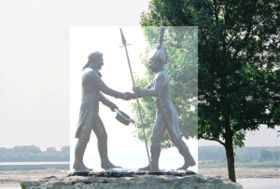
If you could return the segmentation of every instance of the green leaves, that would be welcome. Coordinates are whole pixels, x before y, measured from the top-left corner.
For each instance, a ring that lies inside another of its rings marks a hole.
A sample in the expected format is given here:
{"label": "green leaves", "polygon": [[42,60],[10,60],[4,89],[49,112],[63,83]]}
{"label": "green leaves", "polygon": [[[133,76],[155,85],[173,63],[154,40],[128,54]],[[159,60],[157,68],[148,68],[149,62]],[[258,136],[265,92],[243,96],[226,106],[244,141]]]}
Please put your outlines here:
{"label": "green leaves", "polygon": [[[272,128],[280,124],[280,99],[279,90],[280,76],[279,72],[280,58],[280,0],[259,0],[255,1],[241,0],[237,1],[219,0],[181,0],[177,1],[161,0],[151,0],[148,12],[142,14],[141,26],[161,25],[184,26],[198,26],[198,123],[198,138],[216,141],[225,146],[228,155],[229,177],[235,182],[233,147],[244,145],[246,131],[258,129],[260,124],[264,124]],[[169,45],[168,53],[171,57],[171,63],[166,66],[169,75],[174,89],[172,96],[175,101],[178,110],[188,109],[188,100],[196,92],[187,93],[191,90],[189,83],[179,81],[189,81],[188,77],[191,70],[197,68],[190,66],[196,64],[188,64],[188,60],[195,60],[195,58],[183,58],[179,53],[191,54],[195,57],[195,53],[187,47],[190,41],[182,37],[172,38],[172,31],[168,36],[172,39],[165,42]],[[181,111],[181,121],[185,119],[186,112]],[[175,46],[181,46],[184,51],[174,50]]]}
{"label": "green leaves", "polygon": [[[279,0],[267,1],[231,1],[189,0],[179,1],[155,0],[150,3],[149,12],[143,14],[141,21],[142,26],[155,25],[194,25],[198,26],[198,55],[199,59],[198,70],[198,98],[200,102],[199,107],[199,137],[214,137],[222,142],[225,140],[224,120],[220,119],[226,115],[230,115],[230,124],[234,137],[241,141],[243,137],[237,137],[239,131],[243,129],[248,130],[257,129],[259,124],[263,123],[273,127],[279,123],[279,119],[275,112],[279,111],[279,88],[277,82],[279,82],[279,70],[277,75],[275,69],[279,65],[280,33],[279,29],[280,19],[280,5]],[[185,100],[194,95],[195,91],[188,93],[189,88],[183,86],[189,86],[189,76],[195,68],[190,66],[195,59],[196,54],[193,52],[195,44],[195,40],[189,40],[183,37],[183,33],[173,31],[170,27],[165,42],[168,47],[168,53],[171,57],[166,68],[175,91],[172,95],[179,110],[187,108]],[[156,34],[157,28],[146,29],[148,39],[152,44],[156,41]],[[193,58],[182,56],[184,53],[193,55]],[[178,92],[181,96],[175,97]],[[194,37],[189,33],[189,38]],[[183,80],[187,82],[177,82]],[[268,109],[270,113],[266,113]]]}

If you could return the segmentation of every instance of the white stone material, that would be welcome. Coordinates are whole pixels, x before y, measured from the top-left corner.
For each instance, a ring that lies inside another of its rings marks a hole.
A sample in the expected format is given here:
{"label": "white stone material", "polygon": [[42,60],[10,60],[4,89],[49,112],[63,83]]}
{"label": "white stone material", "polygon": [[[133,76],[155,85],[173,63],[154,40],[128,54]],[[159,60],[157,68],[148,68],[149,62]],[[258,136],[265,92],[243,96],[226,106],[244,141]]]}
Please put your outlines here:
{"label": "white stone material", "polygon": [[201,175],[196,175],[180,177],[176,176],[163,175],[159,176],[151,175],[143,175],[141,176],[112,178],[114,177],[101,177],[89,176],[85,177],[81,176],[59,177],[60,178],[54,177],[47,178],[42,180],[34,181],[21,182],[22,189],[48,189],[52,188],[57,189],[115,189],[180,189],[242,189],[241,185],[237,183],[234,183],[228,180],[223,180],[219,178],[209,177],[205,177]]}

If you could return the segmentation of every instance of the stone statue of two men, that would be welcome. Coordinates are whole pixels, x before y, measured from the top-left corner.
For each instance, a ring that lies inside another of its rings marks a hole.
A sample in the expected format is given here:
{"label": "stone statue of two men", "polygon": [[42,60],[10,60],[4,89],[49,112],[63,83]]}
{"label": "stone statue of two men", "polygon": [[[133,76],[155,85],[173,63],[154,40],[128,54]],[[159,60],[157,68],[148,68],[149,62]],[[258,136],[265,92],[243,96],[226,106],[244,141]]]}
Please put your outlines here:
{"label": "stone statue of two men", "polygon": [[167,62],[167,56],[165,48],[162,42],[162,36],[160,42],[151,51],[149,58],[148,68],[155,74],[151,83],[144,89],[137,87],[132,88],[135,93],[122,93],[109,88],[102,80],[99,71],[103,65],[103,55],[99,52],[95,52],[89,55],[87,64],[83,68],[84,71],[82,81],[82,101],[80,111],[78,126],[75,137],[78,138],[75,150],[75,161],[73,167],[77,172],[85,172],[92,171],[84,165],[83,158],[86,147],[90,137],[91,130],[93,130],[96,135],[98,142],[98,148],[101,160],[101,167],[104,169],[119,168],[109,161],[107,150],[107,134],[98,113],[99,111],[99,100],[113,111],[118,108],[115,104],[106,98],[103,93],[113,97],[128,100],[138,97],[155,97],[157,109],[155,122],[151,138],[151,145],[150,149],[151,153],[151,164],[139,170],[154,172],[160,172],[158,165],[161,148],[160,144],[163,135],[167,131],[170,138],[174,145],[178,149],[180,154],[184,157],[184,165],[180,169],[186,170],[190,167],[196,164],[188,149],[187,145],[183,141],[180,134],[180,130],[178,120],[178,116],[170,95],[170,86],[168,77],[164,69],[164,66]]}

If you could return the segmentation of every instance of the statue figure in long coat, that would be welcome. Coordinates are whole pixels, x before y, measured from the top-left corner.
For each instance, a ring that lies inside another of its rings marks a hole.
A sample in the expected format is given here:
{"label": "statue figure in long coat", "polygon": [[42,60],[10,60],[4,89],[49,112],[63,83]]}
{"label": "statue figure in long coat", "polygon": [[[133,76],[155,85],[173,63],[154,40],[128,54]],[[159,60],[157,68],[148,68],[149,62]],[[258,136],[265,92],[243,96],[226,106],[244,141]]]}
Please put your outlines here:
{"label": "statue figure in long coat", "polygon": [[84,153],[88,142],[90,138],[91,131],[93,130],[97,138],[98,144],[98,149],[101,160],[101,167],[104,169],[108,169],[117,167],[110,161],[108,157],[107,146],[107,135],[103,124],[99,116],[99,102],[101,102],[108,107],[113,111],[118,108],[117,106],[103,95],[103,93],[116,98],[120,98],[126,100],[131,99],[134,95],[131,93],[122,93],[114,90],[110,88],[102,81],[100,71],[103,65],[103,54],[99,52],[95,52],[89,55],[87,64],[83,67],[82,88],[82,101],[80,109],[79,119],[78,126],[75,136],[78,139],[75,150],[75,159],[73,167],[75,171],[84,172],[93,170],[86,167],[83,162]]}

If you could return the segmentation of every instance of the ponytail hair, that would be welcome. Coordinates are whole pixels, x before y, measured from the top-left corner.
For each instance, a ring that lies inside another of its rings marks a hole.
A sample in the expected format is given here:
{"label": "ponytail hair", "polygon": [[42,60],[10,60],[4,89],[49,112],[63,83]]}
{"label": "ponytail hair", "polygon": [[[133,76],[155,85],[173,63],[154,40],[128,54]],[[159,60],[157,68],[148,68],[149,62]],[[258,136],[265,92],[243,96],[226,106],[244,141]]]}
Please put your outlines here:
{"label": "ponytail hair", "polygon": [[82,71],[89,66],[89,61],[83,66]]}
{"label": "ponytail hair", "polygon": [[97,51],[96,51],[92,53],[88,56],[88,60],[87,63],[83,66],[82,70],[83,70],[88,67],[89,67],[90,63],[94,62],[100,59],[103,55],[101,52]]}

